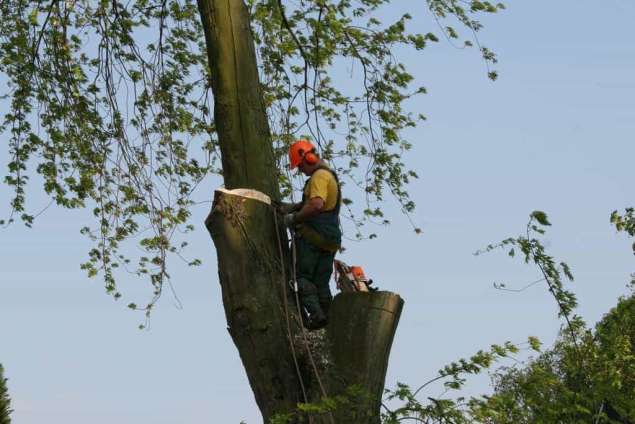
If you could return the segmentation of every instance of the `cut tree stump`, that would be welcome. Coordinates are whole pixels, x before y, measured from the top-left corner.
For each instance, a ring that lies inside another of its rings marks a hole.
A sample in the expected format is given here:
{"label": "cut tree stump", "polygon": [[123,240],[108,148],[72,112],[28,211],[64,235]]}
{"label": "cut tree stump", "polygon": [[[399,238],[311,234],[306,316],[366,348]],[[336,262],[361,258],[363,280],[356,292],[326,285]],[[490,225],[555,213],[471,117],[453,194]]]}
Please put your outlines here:
{"label": "cut tree stump", "polygon": [[385,291],[365,292],[341,293],[334,298],[331,308],[327,332],[336,375],[331,383],[336,392],[342,393],[352,386],[357,386],[362,389],[361,397],[368,396],[366,401],[360,400],[358,407],[336,412],[336,422],[356,423],[361,424],[379,423],[380,412],[390,351],[404,303],[403,299],[397,294]]}

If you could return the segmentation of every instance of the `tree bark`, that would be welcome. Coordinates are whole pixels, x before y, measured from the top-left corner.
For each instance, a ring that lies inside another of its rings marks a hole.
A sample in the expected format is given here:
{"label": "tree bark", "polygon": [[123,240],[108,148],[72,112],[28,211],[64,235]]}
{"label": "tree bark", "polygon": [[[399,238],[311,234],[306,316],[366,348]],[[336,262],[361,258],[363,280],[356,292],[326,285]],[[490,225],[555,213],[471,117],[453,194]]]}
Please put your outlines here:
{"label": "tree bark", "polygon": [[398,295],[387,292],[365,293],[343,293],[336,296],[331,307],[329,324],[326,330],[308,334],[301,329],[296,299],[287,282],[291,277],[288,267],[289,260],[281,228],[277,226],[273,208],[261,201],[223,190],[217,190],[206,224],[217,250],[220,282],[229,332],[237,348],[265,423],[275,414],[293,411],[299,402],[317,402],[324,397],[347,396],[348,403],[330,413],[312,418],[313,423],[329,423],[374,424],[379,422],[381,400],[391,346],[404,301]]}
{"label": "tree bark", "polygon": [[[219,277],[229,333],[237,348],[265,423],[275,414],[294,411],[298,402],[317,402],[326,394],[330,397],[340,394],[352,384],[358,384],[368,393],[372,405],[364,410],[366,415],[353,417],[338,410],[310,419],[312,423],[362,424],[378,422],[380,402],[391,343],[398,320],[402,302],[395,295],[383,294],[337,297],[333,305],[333,319],[327,330],[306,335],[301,329],[293,294],[288,288],[290,255],[285,231],[277,226],[273,208],[267,203],[217,189],[211,211],[205,222],[217,250]],[[225,189],[246,188],[261,191],[275,200],[279,199],[278,173],[259,81],[256,58],[247,9],[243,0],[197,0],[205,33],[214,99],[214,116],[221,152]],[[361,351],[346,352],[349,345]]]}
{"label": "tree bark", "polygon": [[362,292],[340,293],[334,299],[330,313],[330,321],[327,330],[331,351],[331,355],[335,368],[335,375],[331,382],[333,393],[344,393],[353,386],[362,389],[357,403],[346,409],[342,408],[335,412],[337,423],[345,423],[374,424],[379,423],[380,412],[390,351],[404,302],[399,295],[390,292],[383,291],[379,292]]}
{"label": "tree bark", "polygon": [[238,350],[259,408],[266,420],[276,413],[293,410],[303,399],[289,343],[284,304],[285,283],[282,279],[282,263],[275,242],[278,238],[271,208],[264,203],[216,190],[212,210],[205,223],[215,244],[218,260],[219,277],[229,332]]}
{"label": "tree bark", "polygon": [[219,140],[225,187],[229,189],[238,188],[252,188],[262,192],[275,199],[279,199],[278,175],[271,141],[270,132],[259,79],[254,44],[251,32],[248,10],[243,0],[198,0],[198,4],[206,39],[211,82],[214,99],[214,118]]}

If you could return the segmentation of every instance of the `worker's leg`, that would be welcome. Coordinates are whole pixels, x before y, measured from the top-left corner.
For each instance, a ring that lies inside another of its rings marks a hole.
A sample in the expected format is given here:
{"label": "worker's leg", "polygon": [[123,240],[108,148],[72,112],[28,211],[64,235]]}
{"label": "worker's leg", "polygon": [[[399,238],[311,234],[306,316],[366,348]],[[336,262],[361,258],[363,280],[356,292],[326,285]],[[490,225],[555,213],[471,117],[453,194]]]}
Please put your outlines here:
{"label": "worker's leg", "polygon": [[328,313],[332,299],[332,295],[330,289],[330,281],[333,270],[333,264],[335,253],[325,251],[321,251],[317,263],[313,280],[317,290],[317,294],[321,308],[328,318]]}
{"label": "worker's leg", "polygon": [[311,317],[319,316],[323,314],[319,301],[317,288],[313,280],[320,257],[320,250],[309,243],[299,236],[295,241],[296,255],[296,277],[298,284],[299,293],[302,305],[307,311]]}

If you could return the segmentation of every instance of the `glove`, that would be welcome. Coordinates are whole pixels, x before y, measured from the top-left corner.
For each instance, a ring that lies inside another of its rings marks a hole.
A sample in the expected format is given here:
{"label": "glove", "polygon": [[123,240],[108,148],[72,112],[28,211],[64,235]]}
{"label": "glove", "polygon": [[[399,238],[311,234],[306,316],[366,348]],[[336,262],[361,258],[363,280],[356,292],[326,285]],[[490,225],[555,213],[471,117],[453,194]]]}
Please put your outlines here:
{"label": "glove", "polygon": [[292,203],[283,202],[279,202],[281,203],[276,204],[276,208],[279,213],[283,215],[286,215],[294,211],[296,205]]}
{"label": "glove", "polygon": [[285,215],[284,216],[283,220],[285,227],[290,228],[292,228],[295,224],[295,213],[289,213]]}

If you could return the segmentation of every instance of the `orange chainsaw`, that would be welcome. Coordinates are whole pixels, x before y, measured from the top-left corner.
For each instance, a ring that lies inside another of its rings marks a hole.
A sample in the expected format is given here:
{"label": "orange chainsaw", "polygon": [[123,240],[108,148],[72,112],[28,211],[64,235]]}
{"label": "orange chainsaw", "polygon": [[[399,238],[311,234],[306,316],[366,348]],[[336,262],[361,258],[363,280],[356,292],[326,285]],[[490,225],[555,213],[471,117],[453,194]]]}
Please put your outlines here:
{"label": "orange chainsaw", "polygon": [[343,262],[338,260],[334,260],[334,276],[337,287],[341,292],[362,292],[377,291],[376,287],[370,287],[373,283],[372,279],[367,278],[361,266],[349,266]]}

